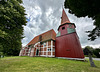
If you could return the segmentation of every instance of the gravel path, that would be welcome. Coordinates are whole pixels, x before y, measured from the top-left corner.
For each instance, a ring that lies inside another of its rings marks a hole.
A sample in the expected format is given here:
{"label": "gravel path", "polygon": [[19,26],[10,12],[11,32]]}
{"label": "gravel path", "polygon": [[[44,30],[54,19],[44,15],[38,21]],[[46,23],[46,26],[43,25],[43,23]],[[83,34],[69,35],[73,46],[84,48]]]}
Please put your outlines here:
{"label": "gravel path", "polygon": [[[93,60],[96,60],[100,61],[100,58],[93,58]],[[89,59],[89,57],[85,57],[85,59]]]}

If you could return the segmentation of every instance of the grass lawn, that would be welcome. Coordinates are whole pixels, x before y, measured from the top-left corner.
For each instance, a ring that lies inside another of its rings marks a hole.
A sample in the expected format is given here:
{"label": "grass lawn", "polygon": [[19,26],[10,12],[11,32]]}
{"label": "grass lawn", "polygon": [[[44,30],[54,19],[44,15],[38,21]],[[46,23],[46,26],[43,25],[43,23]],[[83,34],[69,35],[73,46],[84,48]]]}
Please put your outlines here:
{"label": "grass lawn", "polygon": [[78,61],[70,60],[62,59],[52,58],[36,57],[20,57],[16,56],[18,57],[7,57],[0,59],[0,72],[100,72],[100,61],[94,61],[97,67],[96,68],[92,67],[90,67],[89,61],[87,62]]}

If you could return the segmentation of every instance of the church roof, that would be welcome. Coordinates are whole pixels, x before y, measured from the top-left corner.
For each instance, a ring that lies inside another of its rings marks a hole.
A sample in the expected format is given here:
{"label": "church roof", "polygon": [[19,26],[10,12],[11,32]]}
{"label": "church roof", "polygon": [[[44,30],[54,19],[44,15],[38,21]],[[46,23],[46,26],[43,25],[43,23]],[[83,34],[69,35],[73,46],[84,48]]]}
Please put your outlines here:
{"label": "church roof", "polygon": [[61,20],[61,25],[66,23],[70,23],[69,19],[68,19],[67,15],[64,10],[63,8]]}
{"label": "church roof", "polygon": [[32,39],[27,45],[35,44],[36,43],[40,41],[40,35],[42,39],[41,38],[41,42],[52,39],[53,40],[55,40],[56,36],[56,34],[54,30],[52,29],[48,31],[37,36]]}

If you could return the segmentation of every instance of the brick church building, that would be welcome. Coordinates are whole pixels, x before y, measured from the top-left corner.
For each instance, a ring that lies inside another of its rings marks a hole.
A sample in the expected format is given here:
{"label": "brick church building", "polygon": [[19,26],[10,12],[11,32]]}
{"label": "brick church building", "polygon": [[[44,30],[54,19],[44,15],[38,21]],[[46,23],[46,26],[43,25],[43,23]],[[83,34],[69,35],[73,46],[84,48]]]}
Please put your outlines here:
{"label": "brick church building", "polygon": [[52,29],[35,37],[24,47],[20,50],[19,56],[29,56],[33,57],[36,56],[51,57],[61,57],[73,59],[73,58],[76,59],[84,59],[84,55],[80,44],[79,38],[76,32],[75,28],[76,28],[75,24],[70,22],[64,10],[63,8],[63,10],[61,20],[61,24],[58,28],[58,32],[57,35],[53,29]]}

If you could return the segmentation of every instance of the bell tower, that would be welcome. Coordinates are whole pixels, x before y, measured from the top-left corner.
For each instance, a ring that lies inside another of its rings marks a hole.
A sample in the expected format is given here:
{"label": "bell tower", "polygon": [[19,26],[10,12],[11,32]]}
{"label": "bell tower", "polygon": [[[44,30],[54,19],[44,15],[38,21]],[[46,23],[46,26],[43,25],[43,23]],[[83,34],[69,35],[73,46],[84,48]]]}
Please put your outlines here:
{"label": "bell tower", "polygon": [[63,8],[61,20],[61,24],[58,28],[58,32],[56,36],[56,42],[55,55],[56,57],[60,57],[73,58],[79,58],[83,59],[84,57],[84,56],[80,43],[79,38],[76,32],[75,28],[76,28],[75,24],[70,22],[64,10]]}

